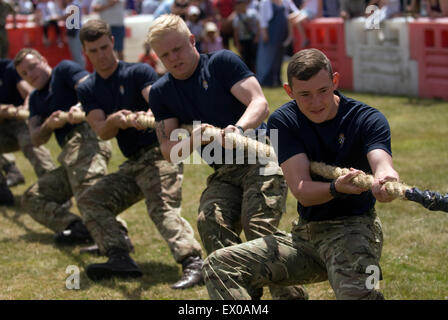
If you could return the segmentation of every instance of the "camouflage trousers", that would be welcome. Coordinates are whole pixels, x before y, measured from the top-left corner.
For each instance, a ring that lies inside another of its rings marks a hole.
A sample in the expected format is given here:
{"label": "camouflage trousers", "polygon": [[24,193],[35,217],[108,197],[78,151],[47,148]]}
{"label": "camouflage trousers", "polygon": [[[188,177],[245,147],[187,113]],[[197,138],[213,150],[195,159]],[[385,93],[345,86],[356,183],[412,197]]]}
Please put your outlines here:
{"label": "camouflage trousers", "polygon": [[38,181],[29,188],[22,197],[22,204],[33,219],[56,232],[63,231],[70,223],[81,219],[77,214],[71,213],[68,209],[61,205],[67,202],[73,196],[78,201],[83,192],[96,183],[98,179],[107,174],[107,165],[111,155],[112,145],[107,141],[101,141],[86,122],[77,127],[68,135],[67,140],[58,159],[61,164],[61,166],[47,173],[38,179]]}
{"label": "camouflage trousers", "polygon": [[274,284],[280,285],[305,284],[324,281],[328,279],[337,299],[383,299],[382,294],[372,286],[367,284],[371,275],[367,267],[372,266],[380,270],[379,264],[382,248],[382,229],[380,221],[373,212],[364,215],[319,222],[308,222],[302,221],[294,226],[291,234],[281,232],[238,245],[221,249],[211,254],[204,263],[203,272],[210,299],[252,299],[256,294],[258,289],[264,286]]}
{"label": "camouflage trousers", "polygon": [[[240,235],[243,230],[247,240],[253,240],[276,232],[282,215],[285,210],[287,191],[287,186],[280,168],[276,163],[271,162],[266,165],[256,164],[229,164],[216,166],[213,174],[208,177],[206,188],[201,195],[198,219],[198,229],[203,244],[208,254],[222,248],[242,243]],[[302,286],[283,287],[272,285],[270,289],[273,299],[302,299],[307,298],[307,294]],[[259,292],[260,297],[263,292]]]}
{"label": "camouflage trousers", "polygon": [[[25,156],[30,162],[37,176],[39,177],[48,172],[56,168],[49,151],[44,146],[34,147],[32,144],[28,128],[25,121],[15,120],[5,120],[0,123],[0,154],[18,151],[21,150]],[[1,162],[1,165],[6,164],[4,157]]]}
{"label": "camouflage trousers", "polygon": [[140,200],[145,199],[148,213],[161,235],[167,243],[176,262],[180,263],[188,256],[201,256],[202,249],[199,243],[194,237],[194,232],[191,226],[181,215],[181,192],[183,176],[183,167],[171,163],[164,160],[159,147],[153,147],[148,150],[142,149],[135,155],[122,164],[117,172],[112,173],[102,178],[79,199],[78,204],[88,230],[103,253],[114,247],[130,250],[115,218],[120,213]]}

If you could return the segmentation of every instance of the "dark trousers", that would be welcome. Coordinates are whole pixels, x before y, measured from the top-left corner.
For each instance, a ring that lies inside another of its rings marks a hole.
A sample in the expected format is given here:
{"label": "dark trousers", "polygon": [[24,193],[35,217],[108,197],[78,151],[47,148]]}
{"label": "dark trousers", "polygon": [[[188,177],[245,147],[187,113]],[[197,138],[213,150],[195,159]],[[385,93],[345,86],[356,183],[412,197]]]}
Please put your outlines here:
{"label": "dark trousers", "polygon": [[44,22],[43,27],[43,32],[46,39],[48,39],[48,31],[50,26],[52,25],[55,29],[56,34],[59,39],[60,37],[60,29],[58,25],[58,21],[56,20],[52,20]]}
{"label": "dark trousers", "polygon": [[251,71],[255,73],[256,60],[257,50],[257,45],[252,39],[250,40],[240,40],[241,50],[240,54],[242,59],[249,68]]}

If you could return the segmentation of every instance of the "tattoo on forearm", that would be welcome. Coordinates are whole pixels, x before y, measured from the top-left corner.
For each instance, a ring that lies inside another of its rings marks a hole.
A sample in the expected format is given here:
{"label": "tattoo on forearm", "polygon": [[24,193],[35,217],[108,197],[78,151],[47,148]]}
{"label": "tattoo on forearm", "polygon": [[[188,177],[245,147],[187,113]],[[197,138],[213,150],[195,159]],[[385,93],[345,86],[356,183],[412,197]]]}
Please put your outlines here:
{"label": "tattoo on forearm", "polygon": [[156,129],[157,136],[159,137],[159,140],[165,140],[169,139],[165,131],[165,127],[164,120],[163,120],[159,122],[158,123]]}

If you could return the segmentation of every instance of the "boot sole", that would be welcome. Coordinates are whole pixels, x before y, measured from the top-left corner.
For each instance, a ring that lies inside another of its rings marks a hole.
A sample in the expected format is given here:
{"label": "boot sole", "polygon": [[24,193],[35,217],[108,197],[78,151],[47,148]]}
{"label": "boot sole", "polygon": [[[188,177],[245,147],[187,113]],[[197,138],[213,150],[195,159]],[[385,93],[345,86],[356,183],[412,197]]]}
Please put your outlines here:
{"label": "boot sole", "polygon": [[197,286],[201,286],[205,285],[204,279],[201,279],[201,280],[193,284],[186,286],[177,285],[175,284],[171,286],[171,289],[176,290],[182,290],[192,288]]}
{"label": "boot sole", "polygon": [[124,270],[111,270],[107,268],[97,267],[90,267],[92,268],[87,267],[86,272],[88,277],[93,281],[98,281],[110,279],[115,277],[120,278],[135,278],[142,277],[143,273],[139,270],[126,271]]}

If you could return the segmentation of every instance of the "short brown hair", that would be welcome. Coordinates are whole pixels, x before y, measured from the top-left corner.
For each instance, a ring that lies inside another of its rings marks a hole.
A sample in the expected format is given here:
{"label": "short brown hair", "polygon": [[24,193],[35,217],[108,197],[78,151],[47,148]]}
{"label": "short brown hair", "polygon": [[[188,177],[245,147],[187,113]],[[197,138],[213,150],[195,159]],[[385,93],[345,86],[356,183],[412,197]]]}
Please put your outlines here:
{"label": "short brown hair", "polygon": [[106,35],[111,38],[112,34],[109,25],[105,21],[98,19],[94,19],[92,20],[88,20],[82,27],[80,31],[79,37],[82,44],[84,47],[84,41],[91,42],[96,41],[104,35]]}
{"label": "short brown hair", "polygon": [[25,58],[28,54],[30,54],[37,58],[41,61],[43,60],[43,56],[36,50],[32,48],[22,48],[16,55],[13,61],[15,67],[17,67]]}
{"label": "short brown hair", "polygon": [[299,80],[307,81],[318,73],[322,70],[326,70],[328,72],[330,79],[333,79],[333,72],[330,60],[327,57],[323,52],[317,49],[306,49],[300,51],[293,55],[288,65],[287,71],[288,82],[290,86],[292,83],[292,79],[295,78]]}

